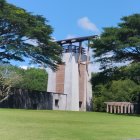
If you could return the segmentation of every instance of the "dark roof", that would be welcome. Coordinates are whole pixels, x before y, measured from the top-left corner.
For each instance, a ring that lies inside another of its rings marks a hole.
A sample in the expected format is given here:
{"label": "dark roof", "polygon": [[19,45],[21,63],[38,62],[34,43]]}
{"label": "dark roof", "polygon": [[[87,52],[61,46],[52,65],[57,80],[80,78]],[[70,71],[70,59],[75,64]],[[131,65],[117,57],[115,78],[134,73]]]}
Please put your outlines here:
{"label": "dark roof", "polygon": [[94,35],[92,36],[88,36],[75,38],[68,39],[56,41],[57,43],[61,45],[66,44],[72,44],[73,43],[86,41],[92,39],[99,37],[97,36],[99,35]]}

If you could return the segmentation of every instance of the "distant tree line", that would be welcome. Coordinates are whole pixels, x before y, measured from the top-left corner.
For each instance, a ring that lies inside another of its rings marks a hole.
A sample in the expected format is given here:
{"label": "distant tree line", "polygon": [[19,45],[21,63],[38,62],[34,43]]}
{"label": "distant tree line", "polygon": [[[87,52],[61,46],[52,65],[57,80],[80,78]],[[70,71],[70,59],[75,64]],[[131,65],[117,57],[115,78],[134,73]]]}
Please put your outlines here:
{"label": "distant tree line", "polygon": [[0,102],[1,102],[8,98],[11,93],[11,89],[14,88],[27,89],[31,90],[46,91],[47,89],[47,85],[48,75],[45,69],[33,68],[28,68],[27,70],[20,68],[19,68],[15,66],[2,64],[0,67]]}
{"label": "distant tree line", "polygon": [[[1,65],[0,68],[0,73],[1,77],[6,78],[4,79],[11,80],[13,82],[12,86],[15,87],[20,88],[33,90],[46,91],[47,89],[47,83],[48,75],[45,69],[35,68],[31,68],[23,69],[15,66],[9,65]],[[15,82],[16,76],[17,76],[19,80],[20,79],[18,82]]]}
{"label": "distant tree line", "polygon": [[105,111],[105,106],[104,102],[110,101],[127,102],[140,102],[140,63],[134,63],[127,66],[125,66],[118,68],[116,67],[108,69],[98,73],[94,73],[93,72],[91,81],[93,86],[93,98],[94,110],[97,111]]}

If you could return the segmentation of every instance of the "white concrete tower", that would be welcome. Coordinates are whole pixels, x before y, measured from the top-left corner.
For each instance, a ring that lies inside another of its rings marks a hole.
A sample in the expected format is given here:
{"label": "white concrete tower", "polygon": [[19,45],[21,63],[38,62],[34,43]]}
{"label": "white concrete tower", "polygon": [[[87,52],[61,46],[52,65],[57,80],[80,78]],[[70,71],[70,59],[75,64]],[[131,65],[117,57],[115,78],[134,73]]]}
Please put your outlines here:
{"label": "white concrete tower", "polygon": [[[88,111],[92,110],[92,87],[90,82],[91,76],[90,66],[89,47],[90,46],[82,48],[82,43],[83,41],[87,41],[92,38],[94,38],[97,36],[90,36],[86,37],[78,38],[64,40],[56,42],[59,43],[63,48],[63,52],[62,59],[64,63],[65,64],[59,65],[58,69],[55,73],[51,70],[48,71],[49,76],[48,77],[48,86],[47,91],[55,93],[54,96],[54,100],[53,98],[54,105],[53,109],[63,110],[80,111]],[[77,43],[75,42],[79,43],[78,46],[73,44],[73,43]],[[59,99],[58,97],[59,94]]]}

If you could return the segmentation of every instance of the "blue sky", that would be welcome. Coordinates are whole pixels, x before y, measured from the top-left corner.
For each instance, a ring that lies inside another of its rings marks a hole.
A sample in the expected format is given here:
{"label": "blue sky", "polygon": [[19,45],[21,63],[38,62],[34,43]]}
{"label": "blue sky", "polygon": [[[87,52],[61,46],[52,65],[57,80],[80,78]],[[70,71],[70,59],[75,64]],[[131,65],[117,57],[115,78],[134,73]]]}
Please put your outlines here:
{"label": "blue sky", "polygon": [[72,36],[76,36],[76,37],[96,34],[100,34],[100,31],[101,33],[103,27],[114,26],[116,26],[122,16],[125,16],[130,15],[136,13],[140,13],[140,0],[7,0],[8,2],[25,9],[29,12],[33,12],[35,14],[43,15],[48,21],[49,19],[49,24],[54,28],[54,32],[52,36],[56,38],[57,40],[62,39],[64,39]]}
{"label": "blue sky", "polygon": [[[99,34],[102,32],[102,28],[104,27],[117,26],[117,23],[120,22],[120,18],[124,16],[127,16],[136,13],[140,13],[140,0],[7,0],[7,2],[11,3],[17,6],[25,9],[29,12],[31,12],[35,14],[43,15],[49,22],[49,24],[53,27],[54,31],[52,35],[56,40],[64,39],[72,37],[76,37],[83,36]],[[99,68],[97,64],[94,68],[94,69]]]}

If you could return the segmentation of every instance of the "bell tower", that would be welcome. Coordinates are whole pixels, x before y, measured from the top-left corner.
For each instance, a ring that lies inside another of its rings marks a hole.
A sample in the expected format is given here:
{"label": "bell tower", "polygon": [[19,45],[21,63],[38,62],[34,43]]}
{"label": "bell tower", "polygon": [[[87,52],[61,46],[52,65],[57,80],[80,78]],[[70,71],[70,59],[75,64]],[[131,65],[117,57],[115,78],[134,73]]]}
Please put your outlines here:
{"label": "bell tower", "polygon": [[[48,73],[49,74],[48,79],[48,86],[47,91],[56,94],[61,95],[65,95],[65,98],[61,99],[60,104],[65,106],[62,107],[58,106],[57,110],[63,110],[82,111],[88,111],[92,110],[92,87],[90,81],[91,77],[90,64],[91,66],[89,53],[90,39],[94,39],[98,36],[88,36],[86,37],[74,38],[70,39],[62,40],[56,42],[63,48],[62,58],[63,64],[62,64],[58,66],[58,71],[54,72],[50,69]],[[87,46],[83,46],[83,42],[86,42]]]}

